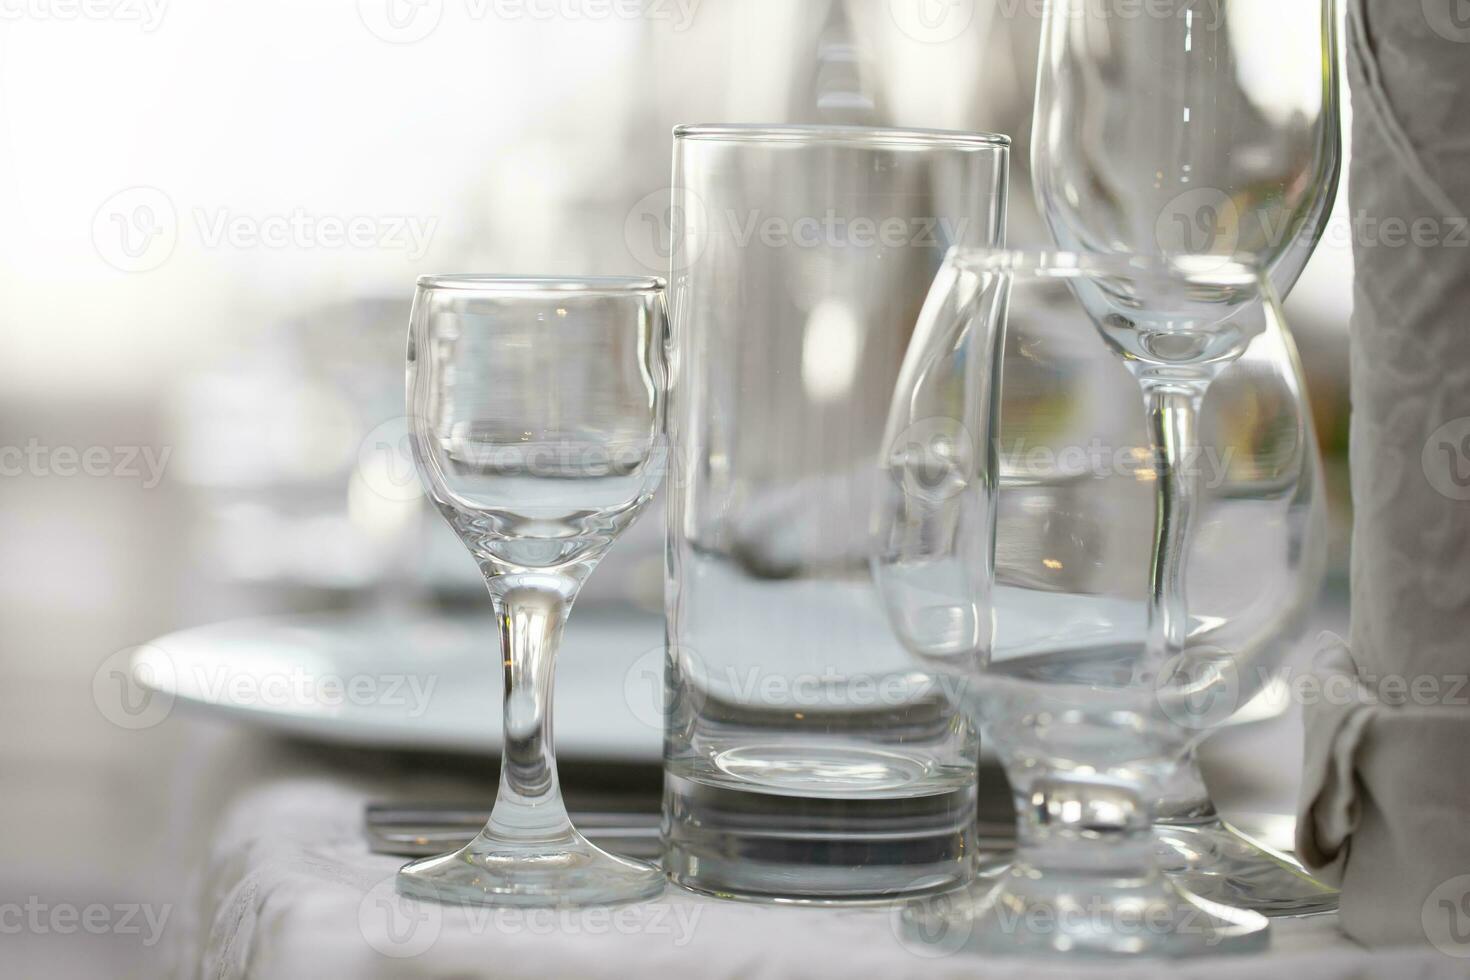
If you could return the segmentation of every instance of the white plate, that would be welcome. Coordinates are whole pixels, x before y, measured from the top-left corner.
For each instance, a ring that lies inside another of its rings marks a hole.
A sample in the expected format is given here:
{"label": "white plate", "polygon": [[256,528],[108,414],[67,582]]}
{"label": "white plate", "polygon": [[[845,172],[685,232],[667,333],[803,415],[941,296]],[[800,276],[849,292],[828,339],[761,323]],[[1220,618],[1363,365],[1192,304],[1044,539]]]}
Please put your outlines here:
{"label": "white plate", "polygon": [[[274,731],[329,742],[353,745],[495,753],[500,747],[501,691],[497,626],[491,615],[380,615],[356,613],[234,621],[173,633],[145,645],[134,656],[133,675],[143,686],[183,707],[238,718]],[[586,606],[572,614],[558,661],[554,715],[559,756],[634,762],[657,762],[662,756],[662,675],[664,640],[663,618],[620,608]],[[1084,643],[1117,644],[1120,630],[1141,632],[1144,624],[1130,604],[1107,599],[1070,599],[1065,611],[1028,593],[1002,588],[997,595],[997,659],[1056,646],[1064,637],[1073,650]],[[1252,702],[1235,719],[1239,724],[1275,715]]]}
{"label": "white plate", "polygon": [[[402,617],[351,614],[230,621],[175,633],[149,643],[134,655],[134,675],[140,683],[186,707],[239,718],[273,731],[330,742],[356,745],[494,753],[499,750],[501,718],[498,626],[491,615]],[[661,618],[589,607],[572,615],[558,662],[555,695],[556,744],[559,754],[617,761],[655,761],[661,757],[663,627]]]}

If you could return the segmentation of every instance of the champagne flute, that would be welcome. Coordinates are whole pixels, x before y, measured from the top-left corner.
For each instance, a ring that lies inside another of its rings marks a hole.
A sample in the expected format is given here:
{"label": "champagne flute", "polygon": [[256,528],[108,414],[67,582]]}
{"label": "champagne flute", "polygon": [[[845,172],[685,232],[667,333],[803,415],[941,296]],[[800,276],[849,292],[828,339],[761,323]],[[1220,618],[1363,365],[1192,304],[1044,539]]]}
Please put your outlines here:
{"label": "champagne flute", "polygon": [[518,906],[575,906],[639,901],[659,894],[665,880],[657,868],[606,853],[575,830],[561,798],[552,738],[552,678],[561,634],[579,589],[617,537],[636,520],[658,487],[667,456],[663,427],[665,318],[662,281],[654,278],[521,278],[486,276],[428,276],[420,279],[412,313],[408,351],[408,403],[416,462],[430,497],[473,556],[484,575],[499,624],[504,686],[504,740],[498,795],[487,826],[456,852],[409,863],[397,875],[397,890],[411,897]]}

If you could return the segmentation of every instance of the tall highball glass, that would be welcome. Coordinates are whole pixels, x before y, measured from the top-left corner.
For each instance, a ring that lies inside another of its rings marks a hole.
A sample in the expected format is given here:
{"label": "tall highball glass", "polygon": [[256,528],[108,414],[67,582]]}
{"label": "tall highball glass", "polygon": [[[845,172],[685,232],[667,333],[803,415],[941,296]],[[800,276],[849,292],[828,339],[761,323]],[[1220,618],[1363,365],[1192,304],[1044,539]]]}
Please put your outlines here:
{"label": "tall highball glass", "polygon": [[[888,627],[870,569],[874,501],[891,490],[881,464],[889,403],[927,293],[949,246],[996,246],[1003,235],[1009,140],[995,135],[839,127],[689,126],[676,130],[673,212],[677,223],[671,283],[672,351],[669,431],[676,478],[669,500],[665,866],[674,882],[702,892],[764,900],[816,902],[873,899],[951,888],[973,876],[978,737],[939,675],[916,666]],[[960,345],[936,362],[928,376],[943,407],[903,435],[969,472],[985,451],[988,403],[965,400],[968,365],[992,352]],[[959,646],[971,646],[982,628],[984,541],[956,530],[950,541],[974,552],[955,559],[951,629]],[[914,499],[947,498],[952,488],[944,473],[915,473]],[[979,515],[979,498],[962,500],[960,523]]]}

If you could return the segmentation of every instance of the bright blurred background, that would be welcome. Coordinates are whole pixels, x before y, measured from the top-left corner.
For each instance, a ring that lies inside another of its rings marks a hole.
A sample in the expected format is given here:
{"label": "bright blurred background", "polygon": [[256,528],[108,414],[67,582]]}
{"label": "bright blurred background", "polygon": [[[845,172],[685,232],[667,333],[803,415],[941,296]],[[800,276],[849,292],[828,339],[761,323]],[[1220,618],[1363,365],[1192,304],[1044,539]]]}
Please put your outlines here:
{"label": "bright blurred background", "polygon": [[[975,0],[101,0],[84,8],[56,0],[0,3],[0,465],[0,543],[0,901],[179,903],[190,867],[179,802],[201,791],[194,767],[217,730],[186,716],[140,732],[114,726],[97,706],[93,683],[120,652],[180,627],[251,614],[455,601],[479,589],[469,559],[420,503],[399,455],[403,335],[414,276],[424,272],[663,273],[672,127],[678,122],[838,122],[1001,131],[1015,137],[1011,242],[1043,243],[1026,173],[1039,4]],[[1340,215],[1288,305],[1330,464],[1334,526],[1346,528],[1346,381],[1352,257]],[[0,936],[0,968],[44,964],[51,975],[157,976],[153,951],[129,935]],[[624,572],[595,576],[589,599],[657,606],[662,579],[656,515],[608,560]],[[1340,532],[1334,560],[1339,588],[1346,559]]]}

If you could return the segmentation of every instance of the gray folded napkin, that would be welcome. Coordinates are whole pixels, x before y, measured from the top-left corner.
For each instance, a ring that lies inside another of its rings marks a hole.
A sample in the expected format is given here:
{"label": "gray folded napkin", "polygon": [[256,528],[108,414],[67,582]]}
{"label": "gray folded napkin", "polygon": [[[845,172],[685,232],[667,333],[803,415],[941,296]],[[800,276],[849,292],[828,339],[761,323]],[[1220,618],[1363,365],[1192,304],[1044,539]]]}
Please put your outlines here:
{"label": "gray folded napkin", "polygon": [[1431,943],[1449,956],[1470,958],[1470,638],[1470,222],[1470,18],[1463,0],[1349,0],[1347,43],[1354,112],[1351,194],[1357,279],[1352,336],[1352,479],[1355,504],[1351,642],[1325,637],[1312,688],[1305,692],[1307,759],[1298,835],[1298,851],[1309,866],[1341,887],[1341,923],[1348,936],[1370,945]]}

